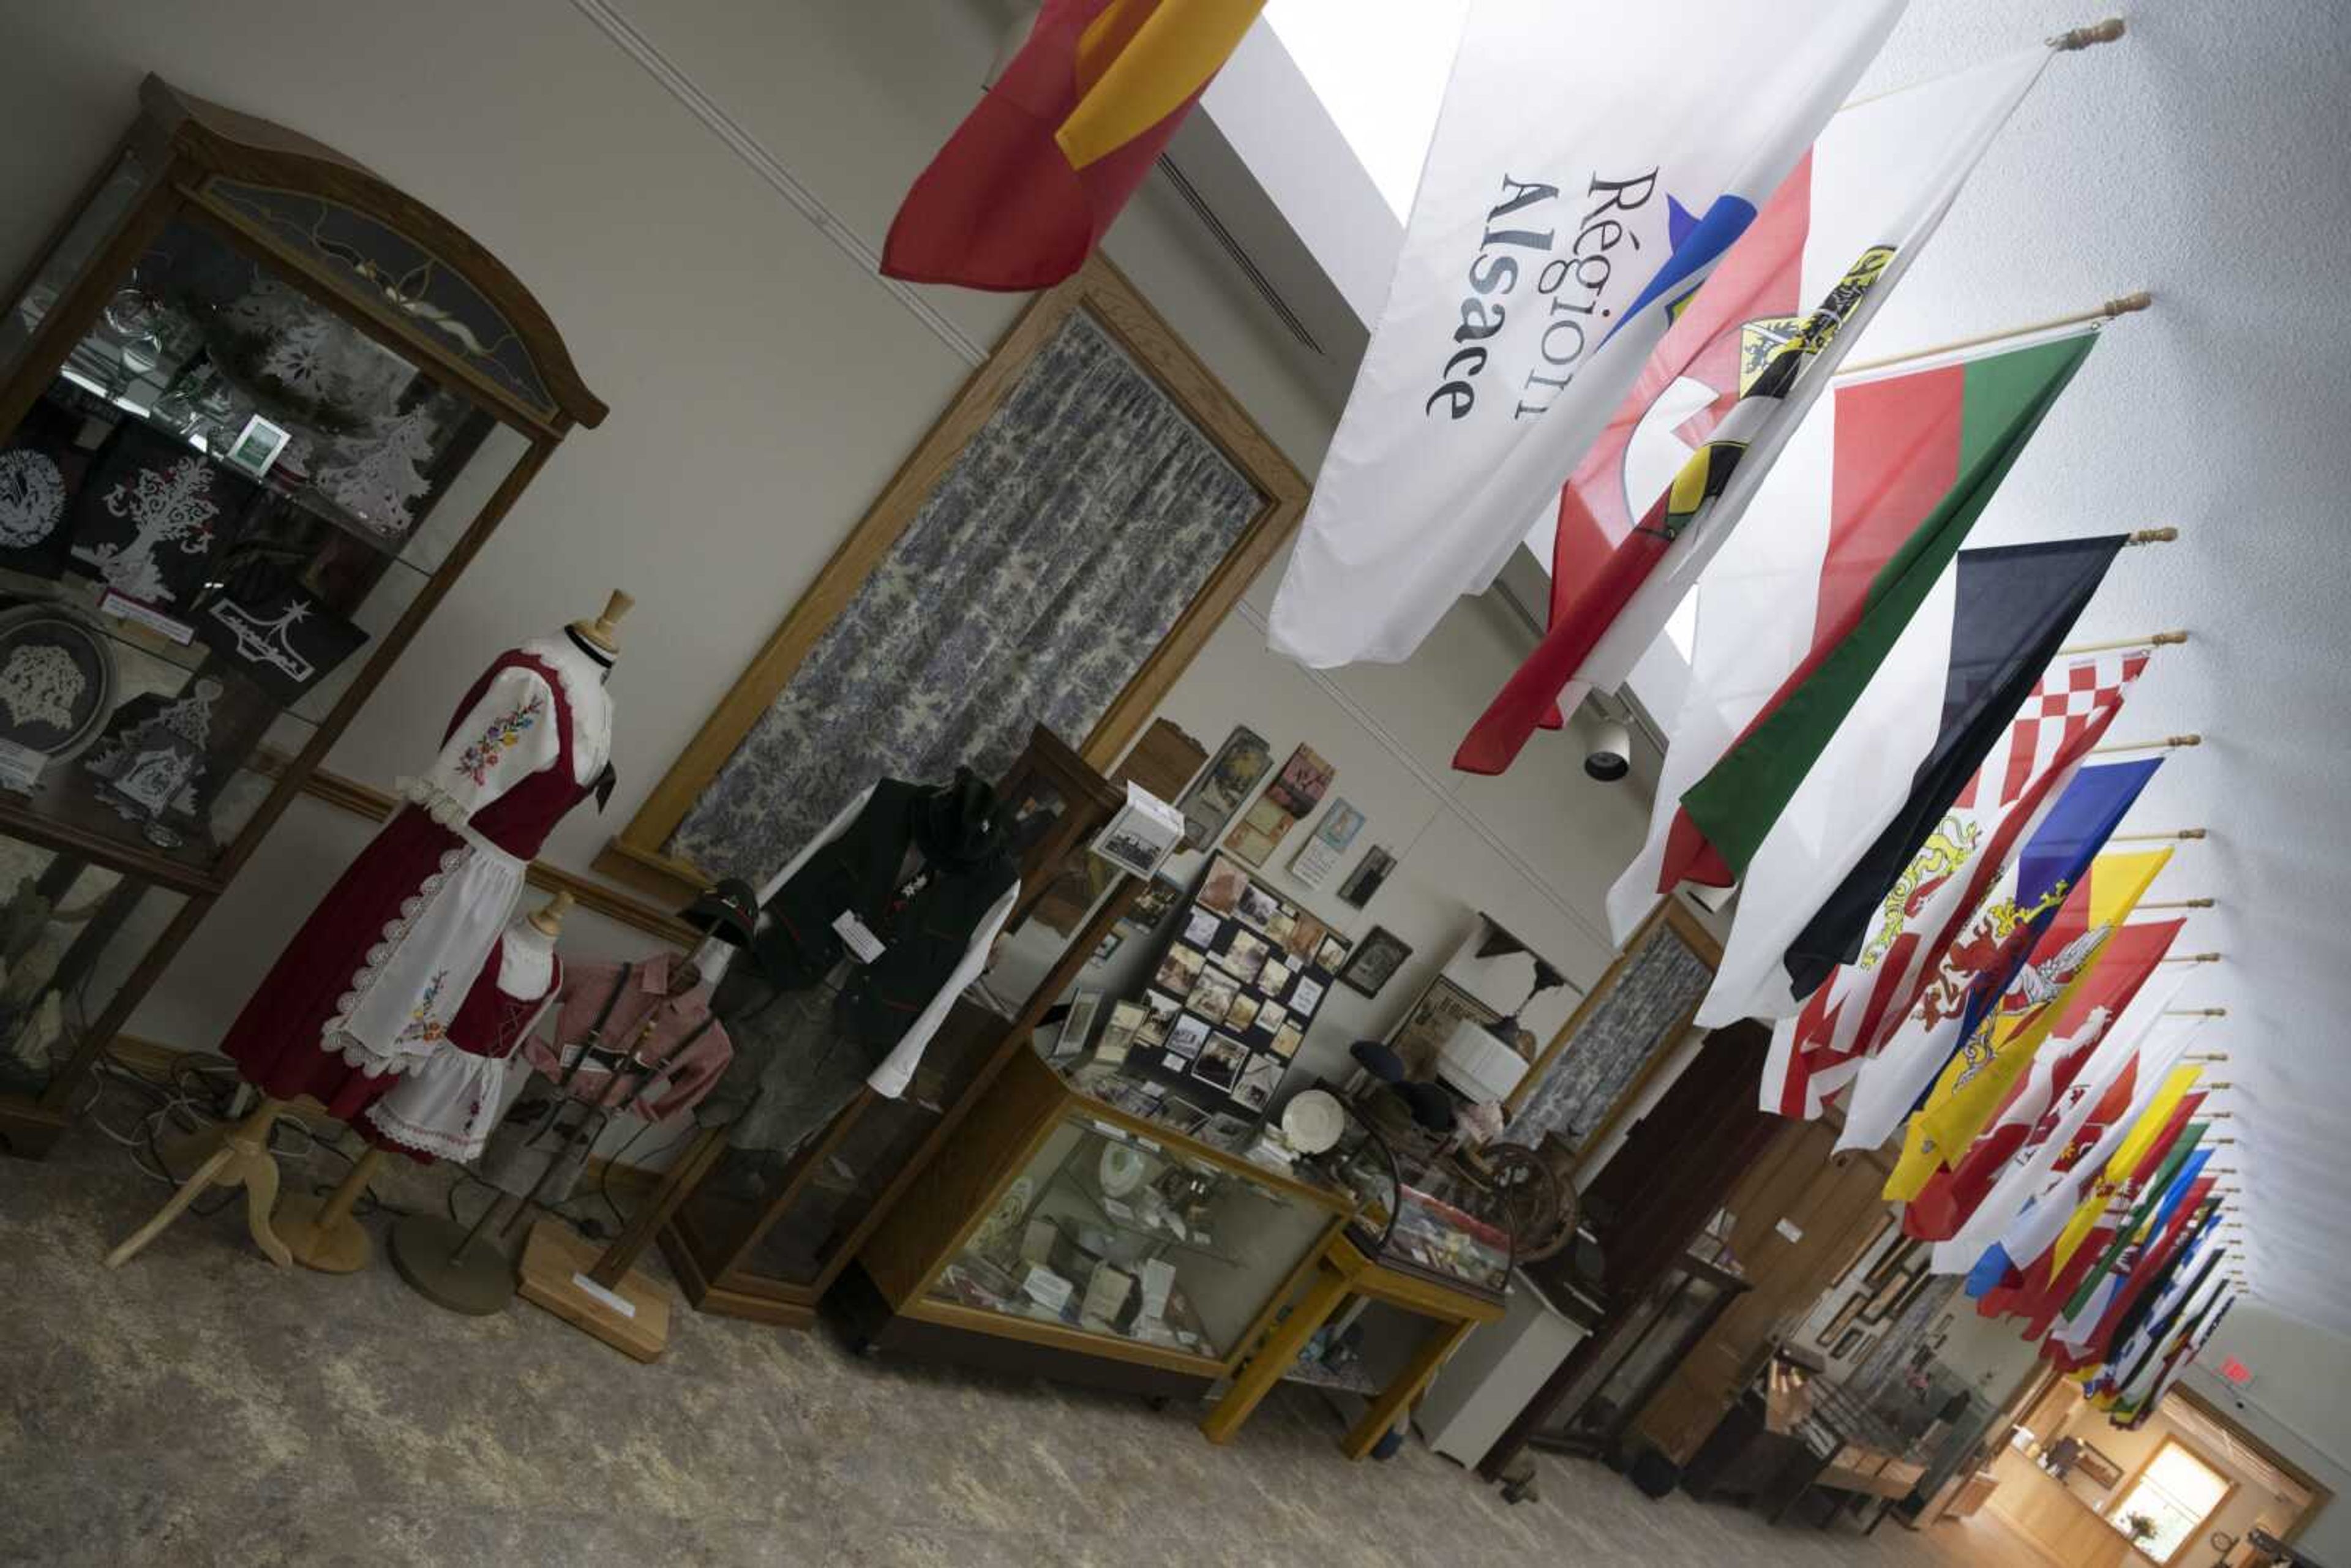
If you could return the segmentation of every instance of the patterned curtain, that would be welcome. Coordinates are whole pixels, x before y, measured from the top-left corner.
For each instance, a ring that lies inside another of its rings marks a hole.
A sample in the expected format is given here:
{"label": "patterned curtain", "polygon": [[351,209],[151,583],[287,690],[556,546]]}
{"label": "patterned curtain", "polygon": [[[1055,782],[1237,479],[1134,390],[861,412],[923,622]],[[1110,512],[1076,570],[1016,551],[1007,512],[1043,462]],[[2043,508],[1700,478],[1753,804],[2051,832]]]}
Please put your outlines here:
{"label": "patterned curtain", "polygon": [[698,799],[663,848],[715,875],[741,874],[756,883],[776,870],[877,775],[924,782],[946,780],[960,762],[990,779],[1002,775],[1039,722],[1079,745],[1156,647],[1264,504],[1261,496],[1157,385],[1081,310],[1069,316]]}

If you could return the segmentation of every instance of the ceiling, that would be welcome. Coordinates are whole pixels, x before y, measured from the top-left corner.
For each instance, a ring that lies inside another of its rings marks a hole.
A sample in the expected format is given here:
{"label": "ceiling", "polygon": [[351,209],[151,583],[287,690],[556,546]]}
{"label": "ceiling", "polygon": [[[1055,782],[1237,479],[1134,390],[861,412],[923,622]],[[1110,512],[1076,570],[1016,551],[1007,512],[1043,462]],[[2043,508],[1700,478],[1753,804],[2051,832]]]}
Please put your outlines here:
{"label": "ceiling", "polygon": [[[1994,145],[1936,237],[1853,353],[1869,360],[2079,311],[2137,287],[2154,291],[2154,308],[2115,323],[1976,531],[1979,544],[2178,525],[2179,542],[2126,551],[2077,633],[2086,643],[2186,628],[2191,642],[2162,652],[2117,726],[2120,740],[2200,732],[2204,744],[2168,759],[2122,831],[2209,828],[2208,839],[2181,844],[2152,898],[2214,897],[2217,907],[2192,913],[2179,950],[2226,955],[2196,971],[2178,1006],[2226,1008],[2196,1047],[2230,1051],[2211,1103],[2233,1113],[2215,1131],[2237,1140],[2214,1164],[2238,1168],[2253,1292],[2276,1310],[2351,1336],[2350,1045],[2337,1043],[2351,1009],[2351,854],[2340,846],[2351,749],[2351,621],[2342,604],[2351,576],[2328,547],[2329,517],[2351,493],[2351,318],[2320,284],[2350,240],[2351,16],[2319,0],[2277,0],[2262,7],[2169,4],[2132,6],[2124,41],[2057,59]],[[2095,0],[1915,0],[1856,97],[1914,84],[2108,14]],[[1286,14],[1341,0],[1280,0]]]}

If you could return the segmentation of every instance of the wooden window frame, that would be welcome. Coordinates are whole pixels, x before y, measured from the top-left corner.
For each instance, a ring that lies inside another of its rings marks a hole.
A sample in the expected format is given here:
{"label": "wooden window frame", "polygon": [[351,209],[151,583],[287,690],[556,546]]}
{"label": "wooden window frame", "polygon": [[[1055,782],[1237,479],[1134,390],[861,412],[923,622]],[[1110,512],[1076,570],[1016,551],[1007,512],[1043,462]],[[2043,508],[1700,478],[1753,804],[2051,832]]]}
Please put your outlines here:
{"label": "wooden window frame", "polygon": [[937,486],[1071,315],[1082,310],[1114,340],[1256,489],[1261,505],[1171,628],[1075,749],[1089,765],[1105,774],[1303,516],[1309,483],[1221,383],[1114,266],[1096,256],[1069,280],[1036,297],[891,479],[625,826],[594,859],[594,870],[675,906],[709,883],[702,869],[662,847],[915,517]]}
{"label": "wooden window frame", "polygon": [[[2242,1484],[2233,1471],[2177,1432],[2165,1432],[2148,1455],[2116,1486],[2101,1515],[2116,1532],[2129,1539],[2122,1528],[2122,1511],[2141,1480],[2168,1448],[2179,1447],[2194,1461],[2224,1481],[2225,1489],[2218,1500],[2199,1519],[2175,1551],[2161,1560],[2168,1568],[2182,1563],[2190,1549],[2210,1550],[2205,1543],[2211,1521],[2226,1510]],[[2132,1543],[2132,1550],[2152,1560],[2152,1554]]]}

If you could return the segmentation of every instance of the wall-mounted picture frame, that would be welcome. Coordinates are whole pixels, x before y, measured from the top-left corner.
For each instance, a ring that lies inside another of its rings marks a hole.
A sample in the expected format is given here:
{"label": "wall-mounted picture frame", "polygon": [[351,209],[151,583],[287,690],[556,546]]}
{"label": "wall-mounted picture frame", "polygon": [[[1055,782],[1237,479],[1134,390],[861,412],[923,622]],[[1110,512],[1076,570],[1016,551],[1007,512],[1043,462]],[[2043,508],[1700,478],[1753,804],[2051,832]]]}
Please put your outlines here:
{"label": "wall-mounted picture frame", "polygon": [[1395,856],[1388,850],[1376,845],[1367,850],[1363,859],[1341,883],[1337,895],[1342,902],[1354,908],[1365,908],[1396,865]]}
{"label": "wall-mounted picture frame", "polygon": [[1368,998],[1375,998],[1411,956],[1412,947],[1384,927],[1376,926],[1357,944],[1336,977],[1339,982]]}
{"label": "wall-mounted picture frame", "polygon": [[1830,1353],[1832,1360],[1844,1361],[1859,1359],[1876,1341],[1865,1328],[1855,1326],[1845,1329]]}
{"label": "wall-mounted picture frame", "polygon": [[1054,1045],[1051,1060],[1058,1061],[1069,1060],[1080,1052],[1088,1042],[1094,1019],[1102,1005],[1102,992],[1080,990],[1073,998]]}
{"label": "wall-mounted picture frame", "polygon": [[1852,1324],[1867,1299],[1864,1294],[1856,1293],[1849,1296],[1830,1321],[1814,1337],[1814,1343],[1823,1348],[1831,1347]]}

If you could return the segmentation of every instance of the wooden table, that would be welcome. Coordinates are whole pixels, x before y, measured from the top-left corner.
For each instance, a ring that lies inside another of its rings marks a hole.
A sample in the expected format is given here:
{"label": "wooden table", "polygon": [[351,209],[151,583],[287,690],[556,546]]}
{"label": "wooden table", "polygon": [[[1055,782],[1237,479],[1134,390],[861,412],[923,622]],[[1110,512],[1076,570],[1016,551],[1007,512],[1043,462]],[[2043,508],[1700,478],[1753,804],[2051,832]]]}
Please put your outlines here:
{"label": "wooden table", "polygon": [[1211,1443],[1228,1442],[1275,1384],[1289,1371],[1310,1339],[1352,1296],[1362,1296],[1431,1320],[1433,1325],[1404,1369],[1374,1397],[1367,1414],[1341,1439],[1340,1448],[1349,1459],[1363,1459],[1394,1426],[1399,1414],[1416,1398],[1456,1347],[1478,1324],[1498,1321],[1505,1314],[1504,1301],[1439,1284],[1423,1276],[1389,1268],[1366,1256],[1343,1232],[1333,1236],[1319,1259],[1301,1295],[1239,1372],[1228,1391],[1199,1425]]}

